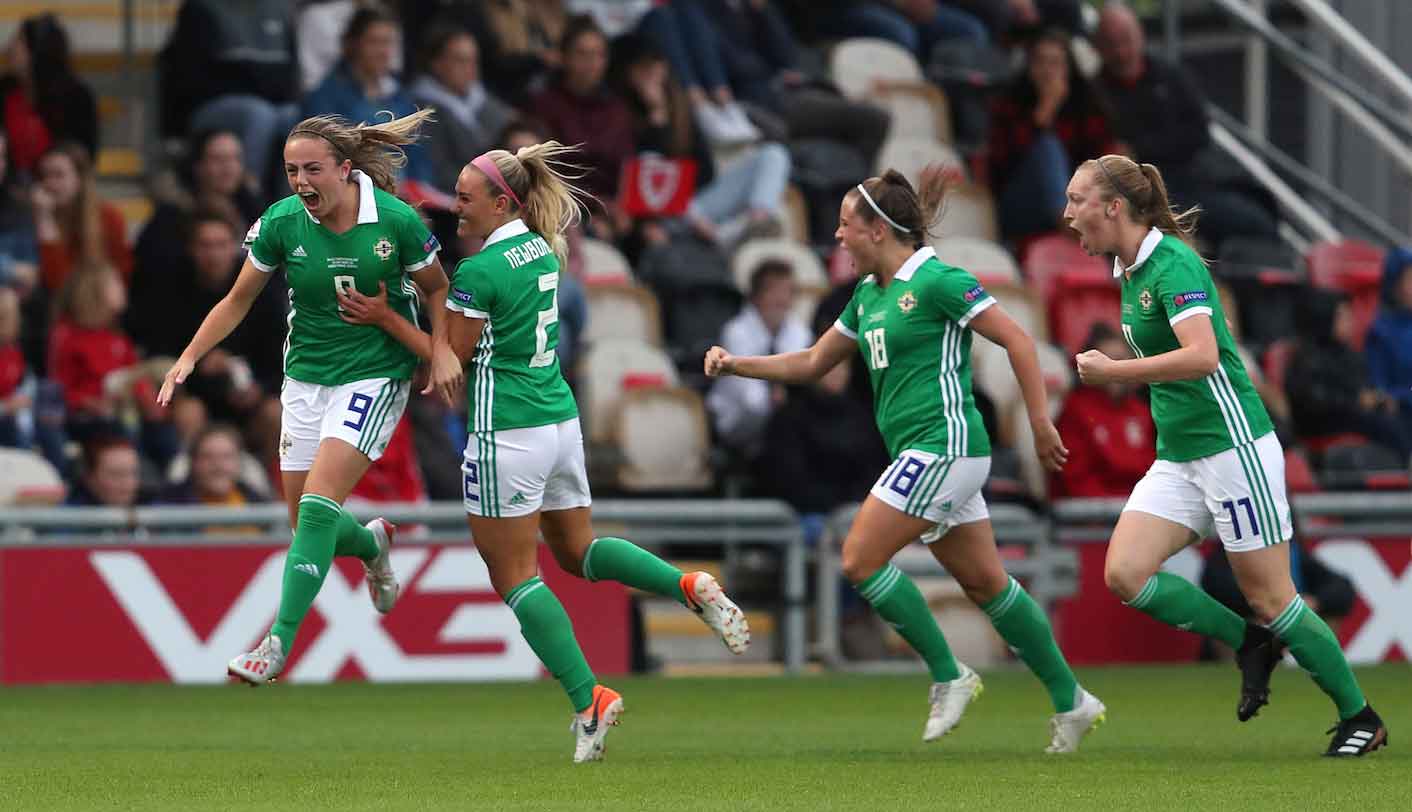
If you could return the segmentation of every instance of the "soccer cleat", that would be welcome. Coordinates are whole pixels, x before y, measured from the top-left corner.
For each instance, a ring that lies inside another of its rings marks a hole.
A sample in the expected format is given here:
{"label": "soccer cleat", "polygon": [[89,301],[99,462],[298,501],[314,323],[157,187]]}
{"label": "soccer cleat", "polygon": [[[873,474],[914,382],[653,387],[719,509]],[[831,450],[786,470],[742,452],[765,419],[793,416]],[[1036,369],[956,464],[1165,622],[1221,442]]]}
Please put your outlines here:
{"label": "soccer cleat", "polygon": [[983,685],[978,675],[966,665],[958,662],[960,674],[957,678],[948,682],[934,683],[929,692],[930,711],[924,729],[923,742],[931,742],[945,735],[958,725],[967,706],[983,692]]}
{"label": "soccer cleat", "polygon": [[390,548],[397,531],[397,526],[383,518],[375,518],[364,526],[373,533],[380,553],[372,560],[364,562],[368,590],[374,607],[381,613],[385,614],[391,611],[400,594],[400,586],[389,560]]}
{"label": "soccer cleat", "polygon": [[601,760],[605,750],[605,739],[610,727],[619,724],[618,717],[624,710],[623,700],[619,693],[602,685],[596,685],[593,690],[592,702],[584,712],[575,714],[570,729],[577,736],[573,762],[578,763]]}
{"label": "soccer cleat", "polygon": [[1101,724],[1106,718],[1106,706],[1096,697],[1080,688],[1081,697],[1079,703],[1073,710],[1056,714],[1051,718],[1050,725],[1052,737],[1051,744],[1045,749],[1047,754],[1076,752],[1084,735]]}
{"label": "soccer cleat", "polygon": [[1390,740],[1389,734],[1380,717],[1368,704],[1358,714],[1333,726],[1325,733],[1332,733],[1333,737],[1324,755],[1332,757],[1362,756],[1388,744]]}
{"label": "soccer cleat", "polygon": [[237,656],[228,663],[228,675],[240,678],[252,686],[257,686],[275,680],[283,670],[286,659],[282,641],[274,635],[267,635],[253,651]]}
{"label": "soccer cleat", "polygon": [[688,607],[700,617],[704,623],[719,635],[726,646],[731,652],[738,655],[745,652],[751,640],[748,622],[744,614],[735,603],[728,598],[714,577],[705,572],[693,572],[682,576],[680,586]]}
{"label": "soccer cleat", "polygon": [[1284,645],[1269,629],[1253,623],[1247,623],[1244,641],[1236,652],[1236,661],[1242,676],[1241,693],[1237,709],[1238,720],[1244,722],[1258,714],[1259,709],[1268,703],[1270,678],[1275,668],[1281,661]]}

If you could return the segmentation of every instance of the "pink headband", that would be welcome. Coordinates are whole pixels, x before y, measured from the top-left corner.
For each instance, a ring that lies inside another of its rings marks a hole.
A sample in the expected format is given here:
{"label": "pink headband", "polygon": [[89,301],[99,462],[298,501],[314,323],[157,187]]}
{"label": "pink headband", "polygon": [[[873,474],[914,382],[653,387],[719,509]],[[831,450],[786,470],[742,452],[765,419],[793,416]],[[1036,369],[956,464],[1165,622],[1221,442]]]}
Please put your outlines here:
{"label": "pink headband", "polygon": [[500,189],[521,208],[524,206],[505,180],[501,172],[486,152],[472,160],[471,164],[486,175]]}

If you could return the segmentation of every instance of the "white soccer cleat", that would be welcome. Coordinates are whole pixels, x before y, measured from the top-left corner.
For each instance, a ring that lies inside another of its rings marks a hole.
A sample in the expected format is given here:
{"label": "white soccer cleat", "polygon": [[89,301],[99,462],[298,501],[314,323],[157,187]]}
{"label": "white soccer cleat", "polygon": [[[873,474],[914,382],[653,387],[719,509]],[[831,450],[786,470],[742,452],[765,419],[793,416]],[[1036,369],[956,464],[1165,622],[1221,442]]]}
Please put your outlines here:
{"label": "white soccer cleat", "polygon": [[228,663],[228,675],[237,677],[253,686],[261,685],[275,680],[283,670],[286,659],[282,641],[274,635],[267,635],[253,651],[237,656]]}
{"label": "white soccer cleat", "polygon": [[1055,715],[1051,718],[1050,725],[1052,736],[1051,744],[1046,748],[1045,753],[1068,753],[1077,751],[1081,740],[1087,733],[1101,724],[1106,719],[1106,706],[1096,697],[1081,688],[1081,699],[1073,710]]}
{"label": "white soccer cleat", "polygon": [[751,639],[748,621],[737,605],[727,597],[717,581],[707,572],[693,572],[682,576],[680,586],[688,607],[700,617],[704,623],[719,635],[726,646],[731,652],[738,655],[744,653],[749,646]]}
{"label": "white soccer cleat", "polygon": [[957,678],[948,682],[935,683],[931,686],[929,695],[930,711],[924,730],[923,741],[928,742],[935,741],[948,733],[958,725],[967,706],[983,692],[983,685],[978,675],[963,663],[958,663],[960,673]]}
{"label": "white soccer cleat", "polygon": [[619,724],[618,717],[624,710],[624,704],[620,693],[601,685],[596,685],[593,690],[593,698],[590,707],[580,714],[575,714],[570,729],[575,735],[576,741],[573,763],[579,763],[602,760],[605,749],[605,739],[610,728]]}
{"label": "white soccer cleat", "polygon": [[373,533],[380,552],[372,561],[364,561],[368,589],[373,606],[382,614],[390,613],[400,594],[400,585],[390,563],[390,548],[397,531],[397,526],[383,518],[375,518],[364,526]]}

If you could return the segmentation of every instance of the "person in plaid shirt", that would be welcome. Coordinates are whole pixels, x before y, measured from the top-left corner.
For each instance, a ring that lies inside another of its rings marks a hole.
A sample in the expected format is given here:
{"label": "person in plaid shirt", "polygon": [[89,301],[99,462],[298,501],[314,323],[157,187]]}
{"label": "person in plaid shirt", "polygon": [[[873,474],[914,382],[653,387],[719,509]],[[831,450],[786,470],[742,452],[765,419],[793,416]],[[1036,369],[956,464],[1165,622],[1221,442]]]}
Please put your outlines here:
{"label": "person in plaid shirt", "polygon": [[988,149],[989,183],[997,193],[997,206],[1002,231],[1007,238],[1023,237],[1061,227],[1067,181],[1074,168],[1085,160],[1124,150],[1114,141],[1104,100],[1079,72],[1070,53],[1068,34],[1052,29],[1038,36],[1028,47],[1026,68],[1009,91],[993,102]]}

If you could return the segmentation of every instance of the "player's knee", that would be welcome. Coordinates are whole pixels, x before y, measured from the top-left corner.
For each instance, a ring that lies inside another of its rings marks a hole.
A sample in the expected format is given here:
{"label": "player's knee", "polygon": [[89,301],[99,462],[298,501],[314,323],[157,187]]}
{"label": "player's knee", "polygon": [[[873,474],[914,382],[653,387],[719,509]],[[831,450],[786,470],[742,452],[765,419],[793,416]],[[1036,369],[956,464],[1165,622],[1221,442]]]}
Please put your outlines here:
{"label": "player's knee", "polygon": [[583,551],[575,549],[566,549],[557,545],[551,545],[551,551],[559,567],[565,571],[577,577],[584,577],[582,565],[583,559]]}
{"label": "player's knee", "polygon": [[1009,586],[1009,577],[1003,569],[995,572],[969,573],[958,575],[953,574],[964,593],[971,602],[979,606],[988,604],[1001,594]]}
{"label": "player's knee", "polygon": [[1123,601],[1129,601],[1136,597],[1153,573],[1143,566],[1138,565],[1134,562],[1110,558],[1105,564],[1104,581],[1110,591]]}
{"label": "player's knee", "polygon": [[1245,594],[1246,600],[1250,607],[1256,621],[1262,624],[1268,624],[1274,621],[1287,607],[1295,595],[1292,585],[1288,592],[1281,590],[1260,590]]}
{"label": "player's knee", "polygon": [[852,584],[857,585],[871,576],[884,566],[887,561],[878,561],[875,556],[869,555],[864,545],[851,538],[845,541],[841,558],[841,566],[844,577]]}

